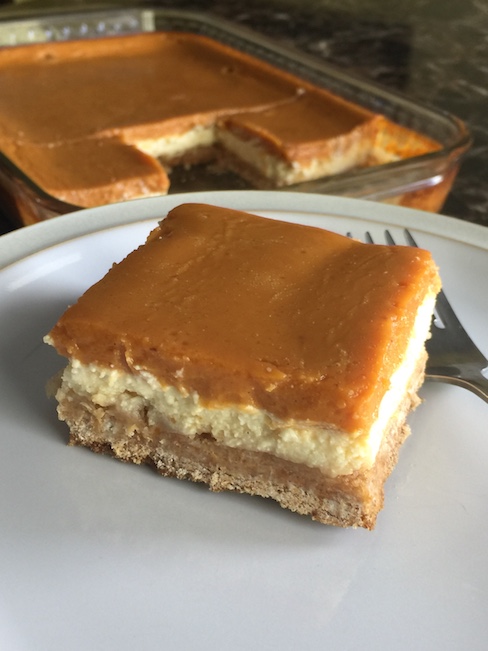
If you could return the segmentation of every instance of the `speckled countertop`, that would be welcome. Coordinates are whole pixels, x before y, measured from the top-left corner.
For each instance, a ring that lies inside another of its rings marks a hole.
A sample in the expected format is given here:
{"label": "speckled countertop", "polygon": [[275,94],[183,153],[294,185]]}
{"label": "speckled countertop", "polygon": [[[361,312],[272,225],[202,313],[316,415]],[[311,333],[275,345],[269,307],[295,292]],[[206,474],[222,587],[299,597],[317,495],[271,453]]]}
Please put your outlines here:
{"label": "speckled countertop", "polygon": [[[363,0],[266,0],[213,0],[160,0],[159,5],[163,7],[204,11],[235,21],[273,38],[279,42],[296,48],[372,79],[416,99],[452,113],[465,121],[473,137],[473,146],[465,157],[459,174],[442,211],[448,215],[488,226],[488,185],[485,180],[488,162],[488,5],[485,0]],[[21,3],[37,7],[48,2]],[[80,0],[80,6],[91,5]]]}

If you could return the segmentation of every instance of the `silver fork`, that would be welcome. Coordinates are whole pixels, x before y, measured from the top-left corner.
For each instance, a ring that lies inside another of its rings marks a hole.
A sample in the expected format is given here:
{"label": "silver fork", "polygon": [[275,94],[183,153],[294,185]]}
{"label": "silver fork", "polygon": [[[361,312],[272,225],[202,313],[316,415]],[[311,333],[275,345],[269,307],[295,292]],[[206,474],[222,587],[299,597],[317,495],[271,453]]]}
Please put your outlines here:
{"label": "silver fork", "polygon": [[[454,384],[469,390],[488,403],[488,361],[471,339],[460,322],[442,289],[437,298],[431,331],[432,336],[426,343],[428,358],[426,370],[426,379]],[[408,229],[404,229],[406,241],[411,246],[418,246]],[[390,232],[385,230],[385,238],[388,244],[392,245],[396,244]],[[368,231],[365,238],[367,242],[374,243],[371,235]]]}

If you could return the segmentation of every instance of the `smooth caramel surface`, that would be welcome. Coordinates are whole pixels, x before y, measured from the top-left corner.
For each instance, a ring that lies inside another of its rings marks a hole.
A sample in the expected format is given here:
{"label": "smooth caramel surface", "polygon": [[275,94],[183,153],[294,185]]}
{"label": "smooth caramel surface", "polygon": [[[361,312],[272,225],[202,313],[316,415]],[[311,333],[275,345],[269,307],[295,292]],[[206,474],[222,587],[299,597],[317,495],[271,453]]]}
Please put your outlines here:
{"label": "smooth caramel surface", "polygon": [[[315,146],[326,146],[322,155],[331,156],[326,147],[331,135],[349,132],[361,123],[368,124],[374,117],[372,113],[344,101],[292,75],[253,57],[204,36],[174,32],[156,32],[124,36],[38,44],[0,49],[0,148],[29,177],[45,191],[61,199],[74,190],[80,206],[93,206],[148,194],[136,191],[137,183],[129,184],[130,175],[125,168],[119,174],[115,160],[110,160],[114,191],[95,194],[90,176],[91,162],[83,156],[75,155],[70,148],[78,143],[96,140],[117,139],[126,144],[143,147],[149,142],[160,142],[165,152],[164,140],[183,136],[197,127],[213,128],[221,120],[243,112],[254,114],[272,108],[276,131],[269,123],[264,140],[293,145],[288,155],[300,155],[300,147],[309,148],[311,136]],[[141,170],[141,160],[133,156],[132,177],[143,177],[150,186],[154,170]],[[161,183],[159,193],[166,193],[169,184]],[[80,190],[84,183],[90,197],[85,197]],[[158,153],[170,166],[174,160]],[[125,195],[121,186],[125,181],[128,187]],[[40,159],[39,165],[31,163],[33,158]],[[74,173],[66,175],[65,166]],[[195,152],[184,152],[191,158]],[[57,147],[55,154],[48,150]]]}
{"label": "smooth caramel surface", "polygon": [[0,96],[1,128],[4,136],[18,141],[39,144],[50,144],[103,135],[112,136],[124,132],[126,139],[149,137],[164,124],[164,133],[180,132],[192,125],[213,120],[219,113],[260,107],[293,98],[296,93],[296,83],[265,65],[205,37],[176,33],[147,33],[136,35],[71,42],[51,43],[4,49],[0,53],[0,77],[4,91]]}
{"label": "smooth caramel surface", "polygon": [[146,369],[167,384],[195,392],[209,404],[250,404],[267,410],[278,417],[326,423],[348,432],[370,427],[394,369],[401,363],[417,311],[428,291],[437,291],[440,282],[429,252],[412,248],[368,245],[320,229],[258,217],[237,211],[198,204],[184,204],[171,211],[142,246],[121,262],[65,312],[50,334],[59,353],[89,363],[135,371]]}
{"label": "smooth caramel surface", "polygon": [[309,90],[298,97],[295,101],[259,111],[244,112],[231,116],[225,120],[226,129],[235,130],[248,138],[258,138],[264,146],[274,152],[282,155],[289,160],[314,158],[323,155],[326,140],[334,149],[337,156],[341,156],[341,148],[337,146],[335,140],[358,129],[363,129],[359,135],[364,141],[364,151],[370,152],[376,133],[376,121],[368,111],[325,92]]}
{"label": "smooth caramel surface", "polygon": [[114,138],[106,138],[98,139],[89,139],[50,146],[26,145],[8,141],[4,143],[4,153],[13,160],[21,160],[23,171],[31,180],[48,193],[75,206],[92,207],[132,198],[139,195],[150,196],[165,193],[169,186],[169,180],[166,172],[159,162],[130,145],[125,144]]}

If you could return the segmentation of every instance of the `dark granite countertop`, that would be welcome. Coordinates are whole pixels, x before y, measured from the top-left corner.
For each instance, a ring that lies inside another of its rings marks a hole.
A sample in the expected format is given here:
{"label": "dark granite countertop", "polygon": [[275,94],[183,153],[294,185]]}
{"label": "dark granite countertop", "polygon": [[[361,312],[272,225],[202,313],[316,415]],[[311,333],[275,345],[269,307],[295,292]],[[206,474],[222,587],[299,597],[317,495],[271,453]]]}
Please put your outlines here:
{"label": "dark granite countertop", "polygon": [[[452,113],[465,121],[473,137],[473,145],[463,161],[461,169],[443,209],[444,214],[488,226],[488,186],[485,182],[485,171],[488,166],[488,7],[483,0],[411,0],[405,3],[398,0],[266,0],[213,0],[160,0],[159,6],[205,11],[249,27],[276,40],[355,72],[416,99]],[[48,3],[32,2],[33,8]],[[82,7],[91,3],[79,1]]]}

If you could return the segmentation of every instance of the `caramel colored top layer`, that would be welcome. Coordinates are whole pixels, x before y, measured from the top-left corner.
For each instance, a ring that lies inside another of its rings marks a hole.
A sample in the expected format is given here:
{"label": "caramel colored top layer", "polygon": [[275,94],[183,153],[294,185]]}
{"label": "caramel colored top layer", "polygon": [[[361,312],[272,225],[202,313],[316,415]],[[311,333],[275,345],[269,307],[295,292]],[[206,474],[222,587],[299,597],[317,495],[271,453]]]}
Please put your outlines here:
{"label": "caramel colored top layer", "polygon": [[274,153],[282,156],[291,161],[298,159],[305,160],[326,155],[326,147],[331,146],[336,155],[341,156],[341,148],[337,146],[336,140],[347,134],[358,131],[357,137],[362,139],[365,151],[371,151],[376,133],[376,120],[368,111],[324,91],[309,89],[298,96],[295,101],[259,111],[244,112],[228,117],[224,122],[226,128],[240,133],[246,137],[258,138],[262,145]]}
{"label": "caramel colored top layer", "polygon": [[[198,126],[213,128],[217,121],[242,112],[255,113],[272,108],[276,111],[293,104],[279,119],[280,128],[274,139],[293,137],[295,152],[302,142],[307,147],[311,125],[315,124],[315,137],[327,141],[331,132],[347,131],[361,121],[367,123],[372,117],[371,113],[342,101],[327,93],[317,94],[315,87],[258,59],[203,36],[169,32],[39,44],[0,49],[0,148],[28,176],[44,190],[60,199],[86,207],[152,194],[158,172],[160,177],[159,194],[169,189],[162,168],[158,171],[134,151],[115,147],[114,140],[136,146],[148,141],[159,141],[183,134]],[[92,141],[109,139],[113,142],[103,147],[103,155],[99,164],[93,164],[93,155],[97,150]],[[148,192],[137,192],[138,179],[152,189]],[[96,168],[102,172],[99,183],[91,178]],[[86,156],[75,150],[83,141]],[[321,112],[327,119],[316,120]],[[104,181],[112,178],[112,186]]]}
{"label": "caramel colored top layer", "polygon": [[279,417],[316,421],[350,431],[370,427],[393,370],[400,364],[418,308],[428,291],[437,290],[440,282],[429,252],[412,248],[368,245],[319,229],[263,218],[236,211],[197,204],[184,204],[173,210],[150,235],[147,242],[114,268],[65,312],[50,334],[59,353],[87,362],[136,372],[146,368],[163,382],[197,392],[208,404],[251,404],[269,411]]}
{"label": "caramel colored top layer", "polygon": [[212,122],[219,114],[264,107],[293,99],[300,81],[262,62],[205,37],[179,33],[147,33],[135,35],[70,42],[48,43],[0,50],[0,78],[3,90],[0,96],[0,122],[3,135],[23,143],[48,144],[123,133],[127,141],[183,132],[195,124]]}
{"label": "caramel colored top layer", "polygon": [[112,138],[93,139],[89,139],[51,146],[26,145],[9,141],[4,143],[4,152],[10,159],[22,161],[23,172],[39,187],[43,188],[47,193],[75,206],[92,207],[141,196],[159,195],[167,192],[169,185],[167,173],[158,161],[135,148]]}

